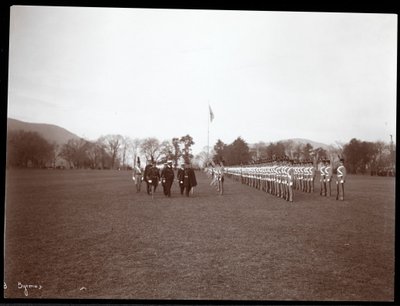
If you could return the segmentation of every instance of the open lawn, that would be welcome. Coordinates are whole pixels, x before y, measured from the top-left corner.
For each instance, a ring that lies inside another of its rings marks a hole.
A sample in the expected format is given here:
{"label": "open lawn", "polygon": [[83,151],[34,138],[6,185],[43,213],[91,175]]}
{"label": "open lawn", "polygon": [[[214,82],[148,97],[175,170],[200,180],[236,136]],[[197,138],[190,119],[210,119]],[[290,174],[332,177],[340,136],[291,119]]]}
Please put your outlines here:
{"label": "open lawn", "polygon": [[[319,183],[314,194],[296,192],[293,204],[229,179],[225,179],[225,193],[222,197],[209,184],[209,179],[201,172],[196,173],[199,185],[191,198],[179,195],[176,181],[173,186],[171,198],[165,198],[160,187],[153,199],[145,193],[143,184],[141,193],[136,193],[130,171],[71,170],[8,170],[6,181],[5,283],[5,298],[150,299],[199,300],[263,300],[354,301],[389,301],[394,299],[394,264],[395,178],[360,176],[349,176],[346,186],[346,200],[342,202],[319,196]],[[22,285],[33,285],[25,290]]]}

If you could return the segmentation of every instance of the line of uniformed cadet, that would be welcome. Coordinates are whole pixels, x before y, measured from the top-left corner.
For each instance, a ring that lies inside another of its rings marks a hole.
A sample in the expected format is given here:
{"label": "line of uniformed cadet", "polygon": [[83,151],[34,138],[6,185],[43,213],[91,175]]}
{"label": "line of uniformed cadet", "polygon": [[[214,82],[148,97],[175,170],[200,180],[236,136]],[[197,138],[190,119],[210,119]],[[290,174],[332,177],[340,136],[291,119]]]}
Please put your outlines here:
{"label": "line of uniformed cadet", "polygon": [[226,175],[247,185],[284,199],[291,202],[293,201],[293,189],[298,187],[298,188],[306,186],[304,182],[304,176],[301,176],[293,160],[285,159],[279,159],[281,160],[269,161],[265,163],[256,165],[249,165],[237,167],[226,167],[225,170]]}
{"label": "line of uniformed cadet", "polygon": [[[281,198],[291,202],[293,201],[293,191],[296,190],[309,193],[314,192],[314,183],[316,175],[316,170],[312,161],[298,161],[292,160],[286,157],[278,160],[270,160],[261,164],[230,167],[225,167],[224,171],[227,176],[237,181]],[[331,195],[331,184],[333,172],[329,160],[324,160],[323,165],[320,169],[321,177],[321,195]],[[344,195],[345,169],[343,165],[343,160],[341,159],[340,164],[337,170],[337,199],[339,199],[339,192],[341,193],[340,200],[344,200]]]}

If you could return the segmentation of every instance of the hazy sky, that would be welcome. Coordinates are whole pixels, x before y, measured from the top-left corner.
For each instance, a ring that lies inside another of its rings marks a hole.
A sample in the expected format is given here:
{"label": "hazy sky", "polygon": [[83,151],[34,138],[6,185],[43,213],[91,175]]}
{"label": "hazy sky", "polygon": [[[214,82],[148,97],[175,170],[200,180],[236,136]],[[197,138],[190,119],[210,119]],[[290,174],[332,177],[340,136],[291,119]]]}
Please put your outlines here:
{"label": "hazy sky", "polygon": [[190,134],[196,143],[194,147],[195,154],[207,145],[208,103],[216,116],[210,126],[210,147],[220,138],[227,144],[240,136],[250,143],[291,138],[306,138],[328,144],[338,141],[347,142],[354,137],[366,141],[390,140],[390,133],[395,137],[396,127],[397,16],[393,14],[327,13],[240,11],[56,7],[15,6],[11,8],[8,116],[22,121],[56,124],[92,141],[105,134],[120,134],[135,138],[156,137],[162,140]]}

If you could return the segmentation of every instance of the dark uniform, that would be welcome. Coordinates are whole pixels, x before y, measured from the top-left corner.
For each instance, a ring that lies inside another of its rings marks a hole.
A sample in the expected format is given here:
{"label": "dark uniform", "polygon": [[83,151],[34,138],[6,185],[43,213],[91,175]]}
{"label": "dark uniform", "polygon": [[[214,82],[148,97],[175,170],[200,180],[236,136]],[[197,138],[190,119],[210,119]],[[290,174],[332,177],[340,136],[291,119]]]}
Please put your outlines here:
{"label": "dark uniform", "polygon": [[193,187],[197,186],[197,183],[194,171],[187,163],[185,166],[184,172],[184,176],[183,183],[185,191],[185,194],[188,198],[189,194],[189,193]]}
{"label": "dark uniform", "polygon": [[150,194],[151,188],[151,186],[154,186],[154,193],[156,190],[160,177],[160,173],[158,168],[157,168],[155,163],[152,164],[154,165],[146,166],[147,170],[145,169],[145,178],[147,185],[147,193]]}
{"label": "dark uniform", "polygon": [[164,195],[170,197],[171,195],[171,187],[175,176],[174,172],[172,168],[172,162],[168,161],[167,166],[162,170],[161,177],[163,184],[164,191]]}
{"label": "dark uniform", "polygon": [[180,192],[182,196],[184,192],[184,164],[182,164],[181,168],[178,169],[177,176],[178,181],[180,189]]}
{"label": "dark uniform", "polygon": [[150,188],[148,180],[149,175],[149,171],[152,167],[152,165],[151,161],[148,161],[146,166],[145,167],[143,175],[143,180],[146,182],[147,186],[147,193],[150,194]]}

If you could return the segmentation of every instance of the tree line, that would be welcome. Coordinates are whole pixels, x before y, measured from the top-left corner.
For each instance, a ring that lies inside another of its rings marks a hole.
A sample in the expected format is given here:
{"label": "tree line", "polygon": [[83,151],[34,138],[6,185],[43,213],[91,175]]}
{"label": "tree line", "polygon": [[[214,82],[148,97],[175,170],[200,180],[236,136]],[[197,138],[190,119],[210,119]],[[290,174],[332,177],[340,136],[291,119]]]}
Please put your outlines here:
{"label": "tree line", "polygon": [[54,143],[50,143],[38,133],[29,131],[19,130],[7,132],[7,167],[27,167],[42,168],[47,167],[56,168],[60,159],[66,160],[66,168],[90,169],[124,169],[131,168],[136,161],[138,157],[148,160],[153,160],[159,163],[164,163],[169,159],[173,160],[176,167],[180,160],[189,162],[193,157],[191,146],[194,144],[193,138],[189,135],[173,138],[170,140],[161,141],[153,137],[142,139],[118,135],[108,135],[99,137],[96,141],[90,141],[82,138],[76,139],[70,139],[67,143],[60,145]]}
{"label": "tree line", "polygon": [[265,143],[261,142],[250,145],[241,137],[236,138],[232,143],[228,144],[219,139],[210,151],[204,150],[194,157],[192,153],[192,147],[195,143],[190,135],[175,137],[170,140],[161,141],[153,137],[141,139],[118,135],[110,135],[102,136],[94,141],[89,141],[82,138],[78,139],[71,139],[63,145],[49,142],[36,132],[18,130],[8,131],[7,140],[7,167],[50,167],[55,168],[60,157],[67,162],[66,168],[117,169],[126,169],[132,167],[138,157],[147,160],[153,160],[159,163],[164,163],[168,160],[172,160],[176,168],[180,162],[192,162],[195,167],[205,167],[211,158],[214,162],[224,161],[225,166],[231,165],[250,164],[287,156],[292,159],[317,161],[321,159],[329,159],[335,163],[339,156],[345,158],[345,165],[349,173],[358,174],[364,174],[368,173],[375,174],[395,168],[395,144],[380,141],[372,142],[364,141],[353,138],[347,143],[337,143],[326,148],[318,147],[314,148],[310,143],[303,144],[291,140]]}
{"label": "tree line", "polygon": [[305,160],[324,158],[329,155],[327,151],[320,147],[314,149],[312,145],[308,143],[306,144],[297,143],[291,140],[266,143],[264,142],[259,142],[251,146],[249,146],[247,142],[240,137],[239,137],[230,144],[226,144],[221,140],[219,138],[213,149],[213,161],[216,162],[223,161],[225,165],[251,164],[264,162],[268,160],[275,160],[280,158],[286,156],[292,159]]}

